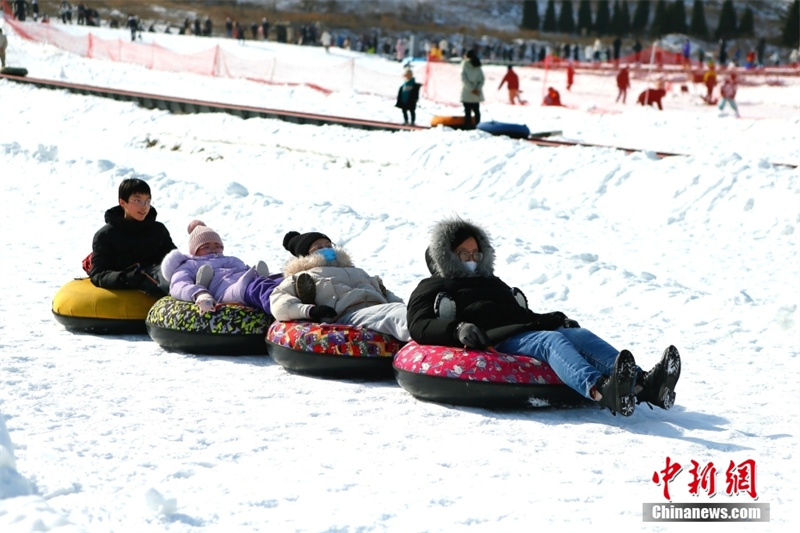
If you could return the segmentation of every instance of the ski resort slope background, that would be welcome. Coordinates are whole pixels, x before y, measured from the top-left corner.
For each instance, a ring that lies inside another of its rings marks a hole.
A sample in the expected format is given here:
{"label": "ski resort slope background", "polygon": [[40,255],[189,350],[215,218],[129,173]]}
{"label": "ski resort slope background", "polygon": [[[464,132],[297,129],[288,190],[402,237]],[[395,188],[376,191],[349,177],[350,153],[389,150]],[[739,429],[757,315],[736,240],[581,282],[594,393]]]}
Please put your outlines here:
{"label": "ski resort slope background", "polygon": [[[487,105],[485,115],[563,132],[567,138],[637,145],[647,150],[631,154],[597,147],[545,148],[487,134],[436,129],[390,133],[298,125],[218,114],[176,115],[115,101],[33,88],[0,79],[0,229],[5,245],[0,267],[0,410],[1,530],[71,532],[392,531],[476,532],[597,529],[612,524],[624,531],[796,531],[798,527],[798,345],[800,170],[780,164],[800,161],[797,85],[741,87],[742,120],[678,95],[668,97],[665,111],[613,104],[613,80],[587,76],[576,79],[586,105],[573,109]],[[485,226],[495,241],[498,276],[524,290],[533,310],[561,310],[650,368],[669,343],[679,347],[684,363],[675,407],[669,412],[640,405],[630,419],[593,407],[501,411],[418,402],[393,381],[365,382],[315,379],[288,373],[268,357],[201,357],[164,351],[146,336],[105,337],[70,334],[51,317],[52,297],[63,283],[82,275],[80,264],[126,176],[148,180],[159,216],[185,251],[188,222],[199,217],[223,236],[227,252],[252,264],[262,258],[276,271],[290,258],[280,244],[286,231],[323,231],[405,300],[427,272],[423,255],[433,223],[456,214]],[[10,34],[9,65],[28,67],[30,75],[103,85],[113,78],[122,86],[248,104],[281,108],[312,107],[315,112],[383,119],[400,118],[392,99],[197,77],[79,58]],[[667,503],[664,483],[655,483],[668,460],[684,467],[668,487],[672,502],[770,504],[770,523],[645,523],[642,503]],[[754,496],[742,489],[726,495],[726,469],[754,460]],[[716,467],[714,497],[707,485],[691,493],[693,462]],[[658,159],[649,150],[678,151],[689,155]],[[592,106],[613,108],[613,113],[590,113]]]}

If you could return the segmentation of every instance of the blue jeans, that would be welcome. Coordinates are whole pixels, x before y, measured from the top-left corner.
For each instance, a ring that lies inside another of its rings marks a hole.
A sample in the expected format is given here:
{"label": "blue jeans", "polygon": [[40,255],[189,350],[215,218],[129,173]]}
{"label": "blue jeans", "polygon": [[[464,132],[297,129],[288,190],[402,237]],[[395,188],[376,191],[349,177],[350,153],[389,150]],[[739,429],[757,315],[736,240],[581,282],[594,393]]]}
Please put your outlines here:
{"label": "blue jeans", "polygon": [[549,364],[560,379],[567,385],[591,400],[589,392],[601,376],[608,376],[613,372],[614,363],[619,351],[586,328],[560,328],[555,331],[532,331],[524,332],[501,342],[494,348],[501,353],[526,355]]}

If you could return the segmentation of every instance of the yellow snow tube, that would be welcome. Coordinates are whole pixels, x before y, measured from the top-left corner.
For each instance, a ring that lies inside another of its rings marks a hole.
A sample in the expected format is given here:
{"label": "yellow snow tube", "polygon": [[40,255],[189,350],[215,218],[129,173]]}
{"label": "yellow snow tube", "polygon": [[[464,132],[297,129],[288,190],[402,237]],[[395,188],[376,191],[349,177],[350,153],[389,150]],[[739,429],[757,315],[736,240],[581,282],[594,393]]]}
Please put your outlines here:
{"label": "yellow snow tube", "polygon": [[69,330],[100,334],[131,334],[146,333],[145,319],[150,309],[157,299],[142,292],[133,290],[109,290],[94,286],[88,277],[71,281],[62,286],[53,298],[52,311],[56,320]]}

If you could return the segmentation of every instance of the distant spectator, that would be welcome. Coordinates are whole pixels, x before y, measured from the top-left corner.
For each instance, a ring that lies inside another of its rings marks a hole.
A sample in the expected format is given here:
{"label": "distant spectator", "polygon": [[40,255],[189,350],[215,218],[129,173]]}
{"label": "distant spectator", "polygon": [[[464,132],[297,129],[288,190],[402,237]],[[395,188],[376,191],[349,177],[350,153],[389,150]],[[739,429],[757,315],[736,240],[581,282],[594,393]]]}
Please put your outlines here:
{"label": "distant spectator", "polygon": [[727,103],[734,111],[737,118],[740,118],[740,116],[737,105],[735,101],[735,97],[737,91],[736,74],[731,74],[724,83],[721,88],[721,102],[718,108],[722,111]]}
{"label": "distant spectator", "polygon": [[213,25],[212,21],[208,15],[207,15],[204,20],[204,24],[203,35],[205,36],[209,36],[209,38],[212,34]]}
{"label": "distant spectator", "polygon": [[2,33],[2,28],[0,28],[0,64],[1,64],[0,68],[5,68],[6,64],[6,51],[8,44],[8,40],[6,36]]}
{"label": "distant spectator", "polygon": [[243,42],[245,39],[245,32],[243,27],[241,23],[235,20],[234,25],[234,30],[235,38],[238,40]]}
{"label": "distant spectator", "polygon": [[726,65],[728,57],[727,46],[727,42],[724,38],[719,41],[719,48],[718,61],[722,69]]}
{"label": "distant spectator", "polygon": [[332,35],[326,30],[324,30],[321,35],[321,43],[325,50],[325,51],[329,53],[329,49],[332,43]]}
{"label": "distant spectator", "polygon": [[543,100],[542,105],[547,106],[562,106],[560,95],[558,91],[552,87],[549,87],[546,95]]}
{"label": "distant spectator", "polygon": [[634,53],[634,58],[635,62],[637,65],[641,63],[641,53],[643,48],[641,43],[637,38],[632,48]]}
{"label": "distant spectator", "polygon": [[263,17],[261,22],[262,34],[263,40],[268,40],[269,32],[270,25],[266,17]]}
{"label": "distant spectator", "polygon": [[398,91],[397,101],[394,107],[401,108],[405,124],[415,125],[415,114],[416,106],[418,101],[421,84],[417,83],[413,76],[413,72],[407,68],[404,73],[405,81],[400,87]]}
{"label": "distant spectator", "polygon": [[567,78],[567,84],[566,86],[567,90],[571,90],[571,88],[574,83],[575,74],[575,70],[572,61],[569,61],[566,72]]}
{"label": "distant spectator", "polygon": [[193,22],[193,34],[196,36],[201,36],[202,34],[202,30],[201,23],[199,19],[195,18]]}
{"label": "distant spectator", "polygon": [[760,38],[758,42],[757,49],[756,48],[757,54],[757,63],[759,67],[763,67],[765,64],[765,52],[766,42],[764,38]]}
{"label": "distant spectator", "polygon": [[713,91],[717,83],[717,76],[714,64],[710,63],[707,70],[703,76],[703,81],[707,89],[707,93],[704,99],[705,99],[707,103],[712,104],[714,103],[712,99],[713,97]]}
{"label": "distant spectator", "polygon": [[[466,53],[461,65],[461,81],[462,85],[461,94],[461,101],[463,105],[465,114],[465,126],[468,130],[474,128],[476,124],[480,123],[481,116],[480,111],[480,102],[484,100],[483,87],[485,80],[480,60],[475,50],[469,49]],[[474,123],[471,121],[474,114]]]}
{"label": "distant spectator", "polygon": [[514,105],[516,101],[522,105],[522,102],[519,93],[519,79],[517,74],[513,70],[512,66],[508,65],[506,74],[501,81],[498,87],[498,91],[502,88],[503,84],[507,84],[508,95],[510,104]]}
{"label": "distant spectator", "polygon": [[601,41],[598,37],[594,42],[592,49],[593,49],[593,60],[596,62],[600,62],[602,59],[601,55],[603,50]]}
{"label": "distant spectator", "polygon": [[14,15],[18,21],[22,21],[26,20],[28,6],[28,2],[25,0],[14,0]]}
{"label": "distant spectator", "polygon": [[621,55],[621,51],[622,41],[620,36],[617,36],[612,43],[613,47],[613,60],[615,63],[617,66]]}
{"label": "distant spectator", "polygon": [[138,23],[137,18],[133,14],[129,14],[127,21],[127,26],[130,30],[131,34],[131,41],[136,41],[136,34],[138,27]]}
{"label": "distant spectator", "polygon": [[86,23],[86,8],[84,4],[83,3],[79,3],[77,7],[77,24],[80,25],[85,25]]}
{"label": "distant spectator", "polygon": [[619,72],[616,78],[617,88],[618,86],[618,95],[615,102],[619,102],[621,97],[624,105],[626,102],[627,89],[631,87],[630,80],[629,68],[625,65]]}
{"label": "distant spectator", "polygon": [[225,25],[226,31],[226,35],[229,39],[233,37],[233,23],[230,17],[226,17]]}
{"label": "distant spectator", "polygon": [[667,92],[662,88],[657,88],[655,89],[647,89],[640,94],[637,100],[639,104],[643,106],[656,105],[659,110],[663,110],[662,100]]}
{"label": "distant spectator", "polygon": [[256,40],[258,36],[259,25],[255,22],[252,22],[250,26],[252,38],[254,40]]}
{"label": "distant spectator", "polygon": [[396,60],[401,62],[405,59],[406,51],[407,47],[405,39],[399,38],[396,43],[395,48],[396,56]]}
{"label": "distant spectator", "polygon": [[31,6],[32,10],[33,18],[34,21],[38,21],[39,15],[39,7],[38,0],[31,0]]}
{"label": "distant spectator", "polygon": [[689,38],[685,39],[683,44],[682,51],[683,64],[684,68],[689,68],[691,63],[690,57],[691,51],[691,44]]}
{"label": "distant spectator", "polygon": [[66,0],[62,0],[59,11],[61,19],[63,24],[72,23],[72,7],[70,3]]}

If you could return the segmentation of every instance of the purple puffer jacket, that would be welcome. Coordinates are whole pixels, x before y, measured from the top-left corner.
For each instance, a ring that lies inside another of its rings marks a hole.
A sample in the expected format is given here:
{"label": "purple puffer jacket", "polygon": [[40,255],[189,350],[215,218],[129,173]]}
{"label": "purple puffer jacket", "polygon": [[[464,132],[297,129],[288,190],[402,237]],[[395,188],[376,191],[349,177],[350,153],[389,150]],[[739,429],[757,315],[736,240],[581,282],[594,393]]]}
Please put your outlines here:
{"label": "purple puffer jacket", "polygon": [[162,273],[165,278],[170,280],[170,296],[180,300],[194,302],[197,295],[206,289],[195,282],[198,269],[203,265],[208,264],[213,268],[214,272],[208,291],[218,303],[246,303],[244,297],[247,286],[258,276],[255,267],[249,267],[241,260],[235,257],[218,254],[211,254],[203,256],[193,256],[184,254],[177,250],[173,250],[164,257],[161,266]]}

